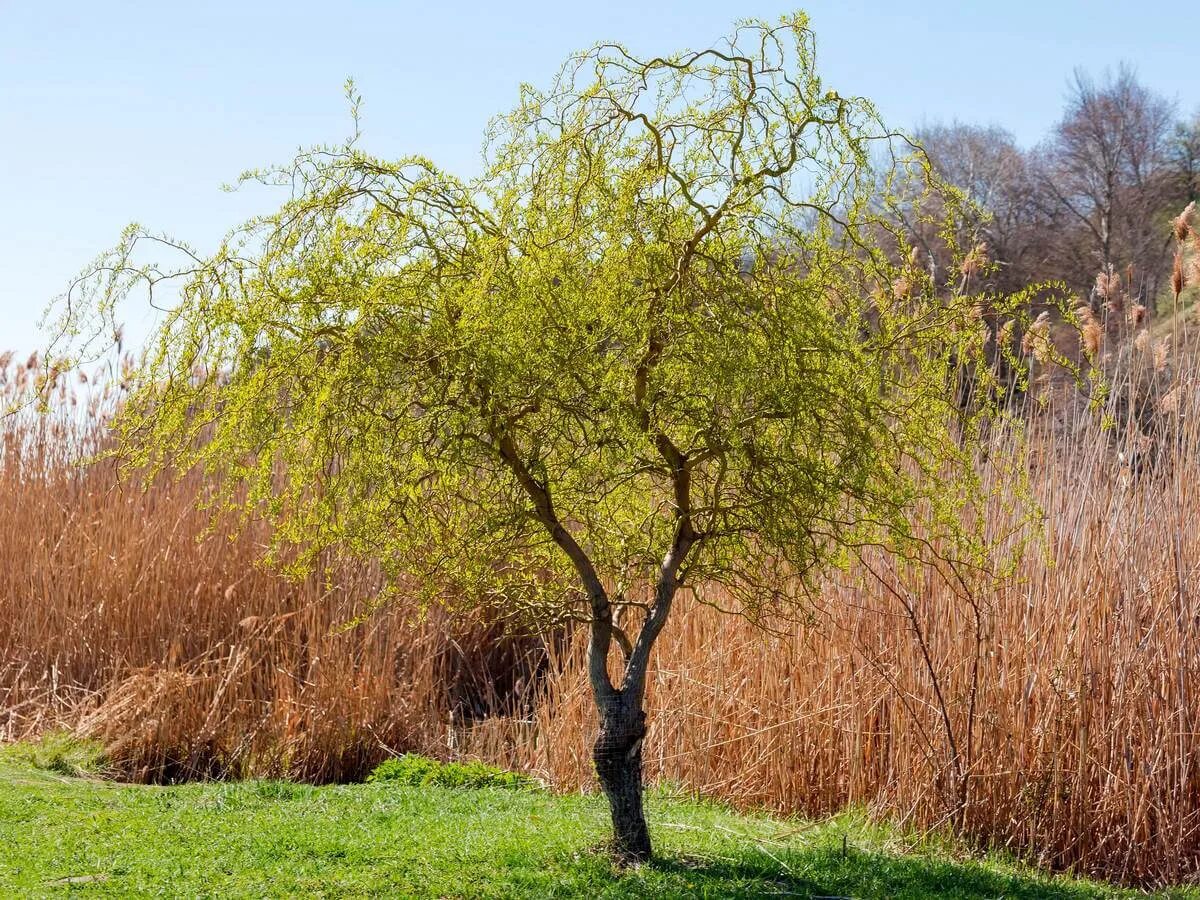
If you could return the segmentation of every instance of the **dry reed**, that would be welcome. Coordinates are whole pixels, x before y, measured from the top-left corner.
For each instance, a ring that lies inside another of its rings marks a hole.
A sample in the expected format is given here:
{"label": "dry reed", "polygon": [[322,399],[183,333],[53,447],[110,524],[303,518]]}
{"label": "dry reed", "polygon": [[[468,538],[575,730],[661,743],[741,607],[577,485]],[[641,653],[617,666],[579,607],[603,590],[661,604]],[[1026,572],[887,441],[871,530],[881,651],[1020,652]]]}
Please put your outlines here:
{"label": "dry reed", "polygon": [[[1025,549],[1014,576],[988,595],[969,599],[935,577],[902,575],[875,558],[877,579],[856,572],[830,581],[812,617],[766,632],[695,602],[684,604],[656,650],[647,756],[649,774],[740,804],[816,815],[855,803],[921,828],[949,822],[980,844],[1006,846],[1043,864],[1147,884],[1174,882],[1200,874],[1200,662],[1195,645],[1200,595],[1200,436],[1195,373],[1177,360],[1169,366],[1143,331],[1112,394],[1138,393],[1145,376],[1170,382],[1173,407],[1157,395],[1113,407],[1125,417],[1108,431],[1052,405],[1034,421],[1027,450],[1034,490],[1048,517],[1047,541]],[[24,414],[6,423],[0,474],[0,737],[63,725],[102,737],[124,775],[145,780],[262,774],[323,780],[353,778],[391,749],[475,756],[535,772],[563,789],[590,786],[593,713],[579,640],[544,655],[540,641],[506,639],[488,622],[453,622],[398,605],[351,629],[338,630],[376,586],[371,567],[335,566],[297,585],[254,567],[262,534],[205,537],[196,479],[139,490],[118,483],[110,465],[76,468],[69,461],[103,440],[103,409],[59,387],[58,417]],[[997,503],[988,522],[998,536],[1011,528],[1013,513]],[[7,380],[25,376],[6,359]]]}
{"label": "dry reed", "polygon": [[[175,483],[163,479],[146,489],[118,478],[113,461],[80,467],[105,441],[105,419],[121,392],[98,387],[113,380],[103,373],[87,380],[94,392],[70,390],[60,379],[50,414],[27,409],[0,422],[0,678],[0,739],[19,738],[48,728],[70,727],[105,740],[113,766],[131,780],[152,781],[258,774],[321,781],[359,778],[389,752],[416,749],[445,755],[448,724],[498,709],[546,658],[538,640],[509,638],[484,618],[463,621],[398,605],[346,629],[378,589],[379,575],[370,565],[329,564],[299,584],[255,566],[266,535],[253,527],[232,539],[197,506],[203,485],[195,474]],[[36,359],[17,366],[0,357],[0,387],[11,396],[40,376]]]}

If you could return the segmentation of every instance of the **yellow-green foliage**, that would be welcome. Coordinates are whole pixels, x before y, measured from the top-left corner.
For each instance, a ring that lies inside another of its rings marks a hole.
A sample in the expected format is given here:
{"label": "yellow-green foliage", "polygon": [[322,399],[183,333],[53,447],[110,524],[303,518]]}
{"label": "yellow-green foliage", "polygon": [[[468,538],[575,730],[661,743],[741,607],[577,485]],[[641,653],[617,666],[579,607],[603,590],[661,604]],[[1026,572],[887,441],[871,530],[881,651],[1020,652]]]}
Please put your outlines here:
{"label": "yellow-green foliage", "polygon": [[[277,525],[277,547],[300,548],[298,567],[326,547],[381,560],[395,579],[409,577],[432,593],[556,619],[584,613],[578,563],[563,550],[568,532],[620,605],[643,598],[684,527],[690,530],[682,584],[721,584],[750,611],[794,599],[809,573],[864,544],[888,544],[911,556],[930,544],[959,561],[982,561],[970,511],[980,487],[972,464],[980,422],[992,415],[987,366],[973,366],[986,339],[972,298],[930,282],[892,227],[890,183],[928,176],[867,102],[830,91],[815,73],[813,34],[799,13],[773,25],[749,21],[714,48],[646,60],[606,43],[571,57],[547,91],[523,87],[518,106],[490,127],[482,175],[462,181],[419,156],[390,162],[363,153],[357,141],[302,153],[289,165],[246,174],[291,192],[279,210],[235,230],[211,257],[188,251],[176,270],[137,261],[152,236],[137,226],[80,283],[63,320],[65,334],[82,337],[60,363],[69,366],[107,330],[117,302],[136,286],[174,274],[184,279],[179,302],[166,317],[118,420],[119,452],[140,467],[203,466],[224,499]],[[980,399],[967,414],[955,402],[957,378],[972,368]]]}

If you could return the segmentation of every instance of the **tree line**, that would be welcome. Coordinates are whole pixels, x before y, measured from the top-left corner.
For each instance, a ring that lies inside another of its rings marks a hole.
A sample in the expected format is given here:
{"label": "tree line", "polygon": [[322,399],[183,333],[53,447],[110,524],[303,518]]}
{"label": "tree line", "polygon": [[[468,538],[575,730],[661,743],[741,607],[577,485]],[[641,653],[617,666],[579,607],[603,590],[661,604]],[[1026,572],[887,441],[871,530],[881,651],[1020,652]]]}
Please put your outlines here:
{"label": "tree line", "polygon": [[[939,177],[963,192],[976,208],[963,224],[996,264],[987,275],[992,289],[1004,293],[1038,281],[1058,280],[1094,305],[1101,300],[1096,277],[1120,278],[1128,295],[1153,315],[1169,280],[1172,252],[1170,221],[1182,207],[1200,197],[1200,110],[1189,118],[1179,116],[1175,103],[1144,85],[1130,66],[1124,64],[1098,78],[1078,69],[1070,82],[1063,114],[1045,139],[1025,150],[1004,127],[958,123],[921,128],[915,135]],[[947,265],[946,251],[919,228],[914,230],[935,267]]]}

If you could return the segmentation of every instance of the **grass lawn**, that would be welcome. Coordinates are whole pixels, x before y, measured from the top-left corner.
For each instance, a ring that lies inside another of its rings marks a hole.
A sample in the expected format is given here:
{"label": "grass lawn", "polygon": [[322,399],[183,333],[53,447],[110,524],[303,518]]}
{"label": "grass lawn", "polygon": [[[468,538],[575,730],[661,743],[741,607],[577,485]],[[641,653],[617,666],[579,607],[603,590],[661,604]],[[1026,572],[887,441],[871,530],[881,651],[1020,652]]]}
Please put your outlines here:
{"label": "grass lawn", "polygon": [[53,896],[66,892],[110,896],[265,897],[761,897],[1110,897],[1127,895],[1095,883],[1046,877],[997,858],[974,859],[947,846],[907,839],[848,814],[817,825],[735,814],[722,808],[655,791],[647,803],[659,859],[650,865],[620,873],[595,849],[606,837],[606,810],[600,798],[501,788],[412,787],[386,783],[317,787],[275,782],[212,783],[167,787],[128,786],[69,774],[75,762],[70,753],[16,745],[0,748],[0,897]]}

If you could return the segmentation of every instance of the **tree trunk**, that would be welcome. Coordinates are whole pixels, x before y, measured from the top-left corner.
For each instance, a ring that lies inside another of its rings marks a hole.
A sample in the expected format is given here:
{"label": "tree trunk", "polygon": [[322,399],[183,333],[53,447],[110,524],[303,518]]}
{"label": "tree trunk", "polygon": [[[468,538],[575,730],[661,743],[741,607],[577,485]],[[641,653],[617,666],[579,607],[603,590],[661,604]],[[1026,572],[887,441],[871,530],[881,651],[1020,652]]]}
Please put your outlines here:
{"label": "tree trunk", "polygon": [[646,732],[645,715],[639,702],[630,702],[628,697],[619,695],[608,707],[600,709],[601,729],[593,749],[593,757],[600,784],[610,806],[614,837],[614,853],[618,860],[625,863],[645,862],[651,857],[651,842],[643,811],[642,744]]}

